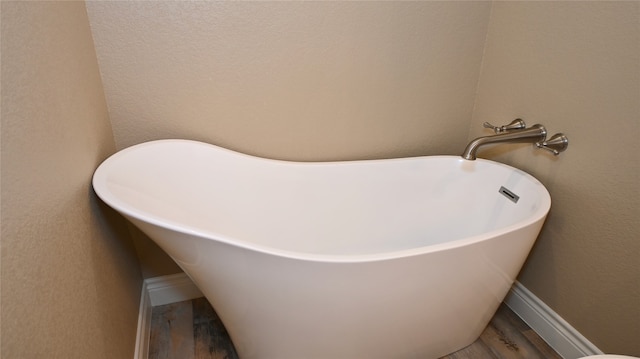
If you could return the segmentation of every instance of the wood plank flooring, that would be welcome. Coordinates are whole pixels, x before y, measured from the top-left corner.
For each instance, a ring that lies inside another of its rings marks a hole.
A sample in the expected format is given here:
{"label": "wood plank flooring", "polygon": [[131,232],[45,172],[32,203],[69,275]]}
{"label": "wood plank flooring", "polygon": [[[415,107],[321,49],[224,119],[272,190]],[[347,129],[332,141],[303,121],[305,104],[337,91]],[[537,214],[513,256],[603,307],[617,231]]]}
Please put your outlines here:
{"label": "wood plank flooring", "polygon": [[209,303],[205,298],[198,298],[193,300],[152,307],[152,314],[149,347],[149,359],[238,359],[236,352],[225,328],[217,315]]}
{"label": "wood plank flooring", "polygon": [[[153,307],[152,314],[149,354],[149,359],[239,359],[222,323],[211,306],[205,298],[199,298],[194,300]],[[478,340],[469,346],[439,359],[563,359],[555,352],[530,328],[506,306],[502,305]]]}

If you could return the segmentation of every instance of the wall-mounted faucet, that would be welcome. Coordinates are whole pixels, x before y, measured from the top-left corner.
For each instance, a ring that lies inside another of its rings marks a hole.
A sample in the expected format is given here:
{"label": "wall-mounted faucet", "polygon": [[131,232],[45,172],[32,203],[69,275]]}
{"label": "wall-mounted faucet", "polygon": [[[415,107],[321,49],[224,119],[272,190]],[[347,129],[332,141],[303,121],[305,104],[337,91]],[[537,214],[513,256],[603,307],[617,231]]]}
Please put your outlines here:
{"label": "wall-mounted faucet", "polygon": [[537,142],[536,145],[539,148],[547,150],[551,152],[555,155],[559,155],[559,153],[565,151],[568,146],[568,139],[563,133],[558,133],[554,135],[549,139],[541,142]]}
{"label": "wall-mounted faucet", "polygon": [[521,119],[515,119],[510,123],[506,125],[500,126],[495,126],[487,122],[484,122],[483,127],[493,129],[496,134],[507,132],[511,130],[525,129],[527,127],[526,126],[525,122]]}
{"label": "wall-mounted faucet", "polygon": [[568,139],[564,134],[560,133],[556,134],[546,141],[547,132],[544,126],[536,124],[527,129],[523,120],[517,119],[506,125],[500,126],[495,126],[485,122],[483,127],[494,129],[495,135],[479,137],[471,141],[464,150],[462,157],[468,160],[475,160],[477,150],[482,146],[488,144],[507,142],[529,142],[534,143],[539,148],[545,149],[557,155],[568,147]]}

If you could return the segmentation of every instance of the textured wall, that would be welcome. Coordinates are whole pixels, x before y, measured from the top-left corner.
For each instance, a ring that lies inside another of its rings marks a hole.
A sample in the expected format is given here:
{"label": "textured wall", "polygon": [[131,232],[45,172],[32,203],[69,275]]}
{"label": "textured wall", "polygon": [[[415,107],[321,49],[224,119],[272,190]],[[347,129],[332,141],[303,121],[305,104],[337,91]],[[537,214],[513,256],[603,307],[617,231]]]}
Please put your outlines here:
{"label": "textured wall", "polygon": [[[482,121],[505,123],[520,115],[530,123],[543,122],[552,132],[564,131],[571,137],[570,149],[557,159],[524,145],[510,145],[482,151],[480,155],[513,164],[536,175],[549,187],[554,201],[550,218],[519,280],[605,351],[640,355],[636,338],[640,336],[638,242],[638,160],[631,155],[638,151],[639,100],[638,2],[495,2],[484,55],[482,59],[490,2],[347,3],[91,2],[87,4],[118,149],[154,138],[183,137],[203,140],[248,153],[272,157],[303,160],[382,157],[459,152],[470,138],[483,134]],[[476,99],[474,94],[480,63],[483,67]],[[474,98],[476,102],[470,134],[469,124]],[[138,242],[143,254],[149,253],[146,243]]]}
{"label": "textured wall", "polygon": [[[87,6],[117,146],[121,148],[147,140],[176,137],[201,140],[247,153],[279,159],[318,160],[392,157],[460,152],[464,148],[474,100],[490,9],[489,2],[88,2]],[[145,277],[168,274],[180,269],[151,242],[138,232],[135,240]]]}
{"label": "textured wall", "polygon": [[141,280],[139,268],[131,244],[122,240],[128,238],[125,228],[113,227],[119,221],[107,220],[113,213],[99,204],[90,187],[91,176],[100,161],[115,150],[85,7],[82,2],[1,2],[1,38],[2,113],[1,154],[2,158],[1,221],[2,254],[1,271],[1,298],[2,336],[0,355],[5,358],[129,358],[133,356]]}
{"label": "textured wall", "polygon": [[457,152],[464,146],[470,121],[490,7],[486,2],[88,2],[88,9],[117,146],[121,148],[150,139],[180,137],[202,140],[245,152],[270,157],[305,160],[382,157]]}
{"label": "textured wall", "polygon": [[640,355],[640,162],[637,156],[640,148],[640,2],[496,2],[493,9],[470,138],[486,133],[480,125],[485,121],[505,123],[521,115],[529,124],[542,123],[553,133],[563,131],[569,136],[570,144],[567,151],[555,159],[529,145],[506,145],[483,151],[479,155],[515,165],[532,173],[548,187],[552,196],[552,209],[542,234],[519,279],[527,287],[605,352]]}

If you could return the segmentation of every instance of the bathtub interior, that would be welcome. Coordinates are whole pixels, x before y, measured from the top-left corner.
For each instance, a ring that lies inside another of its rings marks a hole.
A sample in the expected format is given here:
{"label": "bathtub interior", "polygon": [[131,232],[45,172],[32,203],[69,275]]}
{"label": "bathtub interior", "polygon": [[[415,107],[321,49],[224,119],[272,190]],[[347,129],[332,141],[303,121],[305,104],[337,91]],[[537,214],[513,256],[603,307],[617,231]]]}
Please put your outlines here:
{"label": "bathtub interior", "polygon": [[[542,184],[526,173],[502,164],[484,160],[468,161],[456,156],[437,156],[363,161],[306,163],[271,160],[246,155],[203,143],[179,140],[166,140],[147,143],[121,151],[103,163],[94,175],[94,187],[103,200],[126,215],[169,228],[264,251],[353,256],[396,252],[476,240],[501,234],[537,221],[546,215],[550,205],[550,196]],[[498,191],[504,186],[520,197],[516,204]]]}

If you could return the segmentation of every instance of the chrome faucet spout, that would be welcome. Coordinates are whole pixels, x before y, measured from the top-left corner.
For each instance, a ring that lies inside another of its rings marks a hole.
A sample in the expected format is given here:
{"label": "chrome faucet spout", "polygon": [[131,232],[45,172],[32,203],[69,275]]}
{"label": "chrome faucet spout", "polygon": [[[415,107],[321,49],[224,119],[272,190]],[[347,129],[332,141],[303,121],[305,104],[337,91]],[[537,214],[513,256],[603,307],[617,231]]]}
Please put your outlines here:
{"label": "chrome faucet spout", "polygon": [[528,128],[513,130],[508,132],[504,132],[489,136],[485,136],[474,139],[466,147],[462,155],[463,158],[469,160],[475,160],[477,151],[481,146],[489,144],[507,142],[527,142],[536,143],[544,141],[546,138],[547,132],[544,126],[536,124]]}

